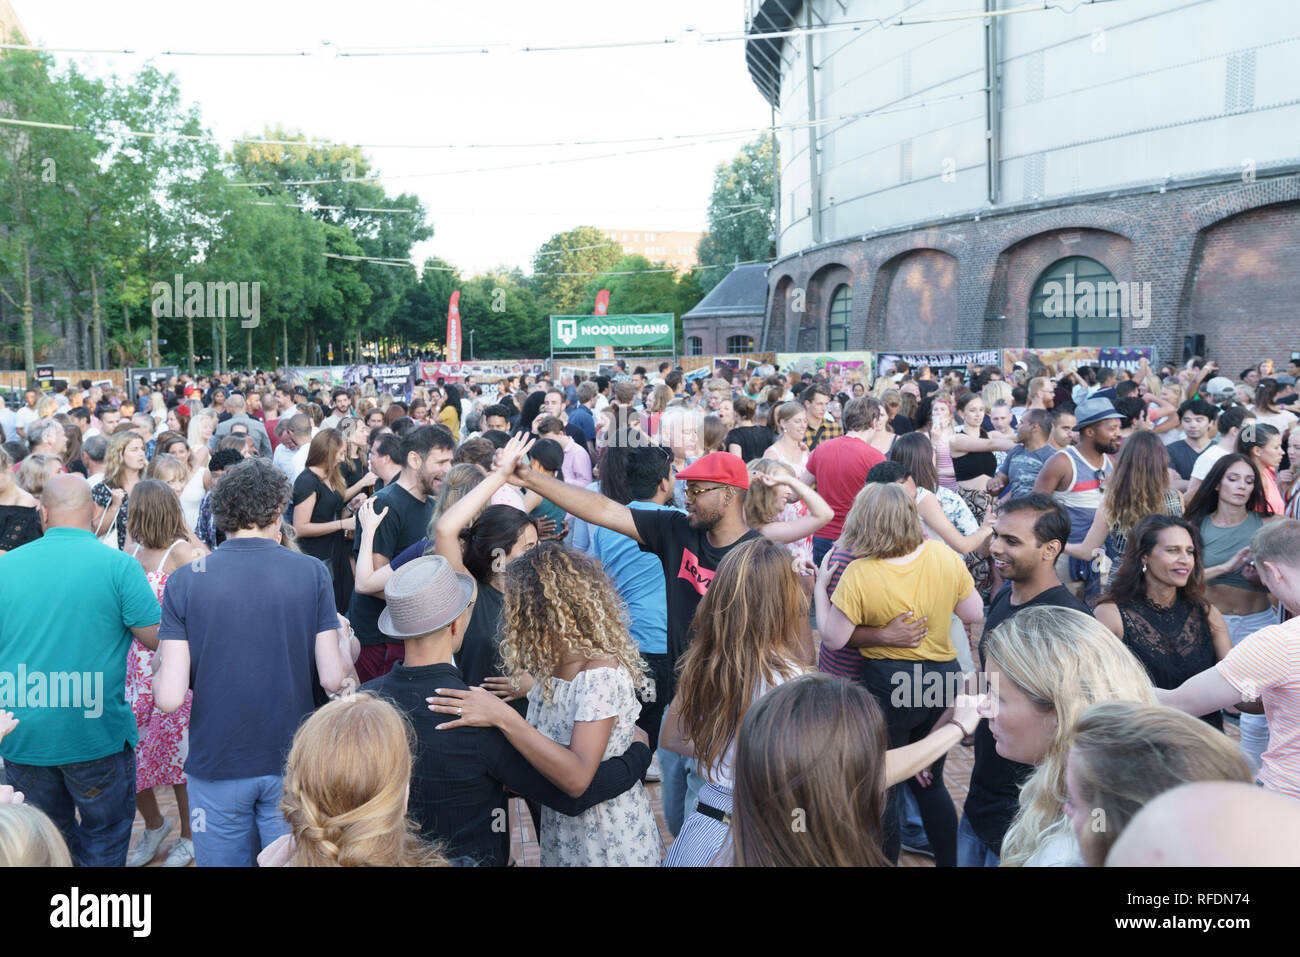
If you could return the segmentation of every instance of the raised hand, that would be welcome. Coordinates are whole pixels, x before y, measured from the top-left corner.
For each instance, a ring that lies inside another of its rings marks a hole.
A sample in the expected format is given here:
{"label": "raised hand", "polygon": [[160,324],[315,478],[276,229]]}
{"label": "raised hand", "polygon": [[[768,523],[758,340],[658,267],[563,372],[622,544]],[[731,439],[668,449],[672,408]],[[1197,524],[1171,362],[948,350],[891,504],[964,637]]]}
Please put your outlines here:
{"label": "raised hand", "polygon": [[536,440],[529,437],[524,433],[518,433],[512,437],[506,445],[498,453],[495,460],[496,470],[504,473],[507,478],[516,472],[517,465],[522,464],[522,459],[532,448]]}
{"label": "raised hand", "polygon": [[386,505],[377,515],[375,509],[375,500],[372,498],[365,501],[358,512],[356,518],[364,532],[374,532],[379,526],[388,513],[389,509]]}

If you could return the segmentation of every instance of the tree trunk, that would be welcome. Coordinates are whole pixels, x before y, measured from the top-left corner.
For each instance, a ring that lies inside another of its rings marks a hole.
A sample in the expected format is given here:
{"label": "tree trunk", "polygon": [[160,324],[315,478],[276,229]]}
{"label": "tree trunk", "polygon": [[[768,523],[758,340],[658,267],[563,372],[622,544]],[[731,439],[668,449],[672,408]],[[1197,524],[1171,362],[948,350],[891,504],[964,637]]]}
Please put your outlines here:
{"label": "tree trunk", "polygon": [[129,310],[126,299],[127,291],[127,282],[124,276],[123,283],[123,294],[122,303],[125,332],[129,336],[131,332],[131,324],[129,316]]}
{"label": "tree trunk", "polygon": [[251,372],[254,368],[253,359],[252,332],[251,328],[246,328],[247,370]]}
{"label": "tree trunk", "polygon": [[189,315],[188,310],[186,310],[187,338],[188,362],[188,370],[190,375],[193,376],[195,372],[195,347],[194,326],[193,317]]}
{"label": "tree trunk", "polygon": [[228,370],[228,348],[227,325],[226,320],[223,316],[220,323],[221,355],[221,367],[223,371]]}
{"label": "tree trunk", "polygon": [[34,317],[32,299],[31,263],[30,247],[24,240],[23,246],[24,268],[23,334],[24,362],[28,387],[36,387],[36,375],[34,349]]}
{"label": "tree trunk", "polygon": [[287,328],[287,316],[282,319],[282,340],[283,344],[282,361],[283,366],[287,367],[289,364],[289,352]]}
{"label": "tree trunk", "polygon": [[[150,340],[149,367],[152,368],[160,364],[159,324],[157,315],[154,309],[150,307]],[[148,277],[148,287],[151,291],[154,285],[153,278],[153,270],[151,266]]]}
{"label": "tree trunk", "polygon": [[92,266],[90,273],[92,300],[91,319],[92,333],[92,354],[93,368],[101,371],[104,367],[101,346],[101,327],[102,323],[96,273]]}
{"label": "tree trunk", "polygon": [[308,327],[304,326],[303,332],[302,355],[301,365],[306,366],[308,365],[307,357],[308,353]]}

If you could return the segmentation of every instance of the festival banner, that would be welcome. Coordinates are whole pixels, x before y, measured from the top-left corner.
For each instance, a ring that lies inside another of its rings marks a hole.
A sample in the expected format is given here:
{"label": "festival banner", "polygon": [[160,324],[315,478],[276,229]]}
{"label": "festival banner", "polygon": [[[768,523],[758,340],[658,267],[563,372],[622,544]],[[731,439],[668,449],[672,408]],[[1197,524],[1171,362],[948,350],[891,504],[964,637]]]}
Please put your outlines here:
{"label": "festival banner", "polygon": [[424,362],[419,364],[417,377],[428,383],[434,382],[440,377],[449,382],[456,383],[464,381],[467,376],[472,376],[480,383],[499,381],[509,376],[520,375],[538,376],[544,373],[546,365],[543,360],[525,359],[521,360],[506,360],[466,362]]}
{"label": "festival banner", "polygon": [[448,362],[456,363],[460,362],[461,340],[460,315],[458,306],[460,294],[460,290],[454,290],[450,297],[447,322],[446,345],[446,358]]}
{"label": "festival banner", "polygon": [[349,385],[362,386],[366,377],[374,377],[377,392],[386,393],[401,397],[409,396],[413,387],[418,364],[360,364],[346,367],[344,375],[345,384]]}
{"label": "festival banner", "polygon": [[600,289],[597,295],[593,315],[598,316],[606,316],[608,312],[608,306],[611,292],[607,289]]}
{"label": "festival banner", "polygon": [[966,370],[969,365],[998,365],[1001,361],[1000,350],[901,353],[887,352],[877,353],[877,375],[893,375],[898,362],[905,361],[912,367],[927,365],[937,374],[952,369]]}
{"label": "festival banner", "polygon": [[674,345],[674,314],[658,314],[606,316],[550,316],[552,353],[593,352],[600,346],[608,346],[616,350],[629,349],[662,348],[671,353]]}
{"label": "festival banner", "polygon": [[794,372],[799,375],[808,374],[814,375],[821,374],[827,376],[863,373],[870,377],[873,360],[873,353],[869,351],[847,351],[832,353],[776,353],[775,360],[777,369],[784,373]]}
{"label": "festival banner", "polygon": [[334,366],[310,366],[284,367],[281,371],[283,376],[293,385],[301,385],[306,386],[312,378],[318,380],[328,387],[341,386],[345,384],[345,374],[348,367],[340,365]]}

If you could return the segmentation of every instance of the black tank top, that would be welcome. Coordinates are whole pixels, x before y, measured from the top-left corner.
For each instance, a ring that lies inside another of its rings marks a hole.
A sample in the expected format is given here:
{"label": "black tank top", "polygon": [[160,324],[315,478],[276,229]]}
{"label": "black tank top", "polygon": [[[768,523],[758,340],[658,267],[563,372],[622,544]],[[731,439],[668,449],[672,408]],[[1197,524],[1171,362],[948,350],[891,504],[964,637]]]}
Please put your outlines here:
{"label": "black tank top", "polygon": [[[977,453],[967,453],[957,456],[953,456],[954,479],[959,482],[985,476],[991,477],[996,474],[997,462],[993,452],[979,452]],[[979,438],[988,438],[987,434],[982,428],[979,434]]]}

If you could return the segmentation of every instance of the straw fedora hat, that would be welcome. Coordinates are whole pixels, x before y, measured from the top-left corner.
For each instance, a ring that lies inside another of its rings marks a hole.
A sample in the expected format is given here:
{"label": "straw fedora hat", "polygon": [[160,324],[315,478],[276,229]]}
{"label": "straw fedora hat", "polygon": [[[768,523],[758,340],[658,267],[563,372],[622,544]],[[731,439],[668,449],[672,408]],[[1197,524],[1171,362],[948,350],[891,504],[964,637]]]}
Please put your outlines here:
{"label": "straw fedora hat", "polygon": [[384,596],[388,606],[379,615],[378,628],[383,634],[397,638],[415,638],[441,630],[459,617],[474,598],[476,583],[471,576],[454,571],[443,556],[424,556],[408,563],[396,570],[385,585]]}

